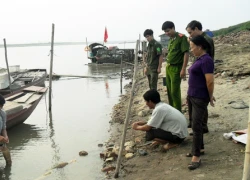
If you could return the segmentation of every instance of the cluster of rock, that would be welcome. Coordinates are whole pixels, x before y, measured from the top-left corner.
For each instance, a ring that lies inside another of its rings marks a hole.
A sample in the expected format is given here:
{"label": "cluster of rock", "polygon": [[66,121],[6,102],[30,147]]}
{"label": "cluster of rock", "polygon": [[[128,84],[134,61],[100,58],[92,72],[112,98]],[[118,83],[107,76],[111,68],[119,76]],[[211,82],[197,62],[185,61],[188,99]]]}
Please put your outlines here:
{"label": "cluster of rock", "polygon": [[215,38],[214,40],[215,44],[215,73],[223,73],[229,76],[239,77],[240,76],[250,75],[250,68],[249,64],[250,58],[250,31],[242,31],[240,32],[232,33],[224,36],[220,36]]}
{"label": "cluster of rock", "polygon": [[217,45],[218,43],[227,44],[233,44],[231,45],[246,43],[244,44],[249,44],[250,42],[250,31],[238,31],[240,32],[236,32],[225,35],[219,36],[214,38],[214,41]]}

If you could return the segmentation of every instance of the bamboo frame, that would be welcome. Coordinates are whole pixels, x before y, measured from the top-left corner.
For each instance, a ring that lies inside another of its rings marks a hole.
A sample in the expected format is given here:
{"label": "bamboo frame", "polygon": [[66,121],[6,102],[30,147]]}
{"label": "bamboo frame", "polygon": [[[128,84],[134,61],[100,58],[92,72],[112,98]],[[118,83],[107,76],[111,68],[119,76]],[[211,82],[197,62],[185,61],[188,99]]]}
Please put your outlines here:
{"label": "bamboo frame", "polygon": [[11,89],[11,81],[9,69],[8,61],[7,54],[7,50],[6,41],[7,40],[3,39],[4,42],[5,54],[6,65],[8,76],[9,82],[9,86],[10,92],[12,92]]}

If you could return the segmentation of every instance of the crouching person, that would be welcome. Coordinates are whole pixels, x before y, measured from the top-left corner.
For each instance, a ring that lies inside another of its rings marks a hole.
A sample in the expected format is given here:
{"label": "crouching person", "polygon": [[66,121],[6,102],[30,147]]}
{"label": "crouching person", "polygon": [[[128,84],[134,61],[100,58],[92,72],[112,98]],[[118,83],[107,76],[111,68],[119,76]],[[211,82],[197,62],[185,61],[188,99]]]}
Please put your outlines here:
{"label": "crouching person", "polygon": [[6,125],[6,114],[4,110],[3,112],[3,107],[5,103],[5,100],[3,96],[1,94],[0,96],[0,151],[1,151],[6,162],[7,163],[5,164],[10,166],[12,163],[10,154],[9,150],[6,145],[8,142],[9,144],[9,139],[7,134]]}
{"label": "crouching person", "polygon": [[161,102],[160,95],[156,90],[153,89],[146,92],[143,96],[147,106],[151,109],[154,109],[151,117],[148,122],[139,121],[132,124],[132,129],[137,130],[146,131],[146,141],[154,140],[154,143],[159,143],[166,144],[162,147],[166,150],[177,146],[188,136],[187,123],[186,119],[182,113],[173,107],[163,102]]}

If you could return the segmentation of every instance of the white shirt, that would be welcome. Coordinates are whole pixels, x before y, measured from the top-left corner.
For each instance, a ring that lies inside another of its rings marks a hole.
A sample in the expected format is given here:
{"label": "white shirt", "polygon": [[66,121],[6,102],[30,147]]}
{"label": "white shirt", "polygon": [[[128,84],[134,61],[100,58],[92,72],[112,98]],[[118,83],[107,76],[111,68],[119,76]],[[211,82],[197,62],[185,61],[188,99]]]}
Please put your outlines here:
{"label": "white shirt", "polygon": [[148,122],[147,125],[158,129],[159,128],[165,131],[171,132],[172,134],[177,136],[180,138],[186,138],[188,135],[187,125],[187,121],[185,117],[181,112],[169,105],[165,103],[161,102],[157,103],[153,111],[151,118]]}

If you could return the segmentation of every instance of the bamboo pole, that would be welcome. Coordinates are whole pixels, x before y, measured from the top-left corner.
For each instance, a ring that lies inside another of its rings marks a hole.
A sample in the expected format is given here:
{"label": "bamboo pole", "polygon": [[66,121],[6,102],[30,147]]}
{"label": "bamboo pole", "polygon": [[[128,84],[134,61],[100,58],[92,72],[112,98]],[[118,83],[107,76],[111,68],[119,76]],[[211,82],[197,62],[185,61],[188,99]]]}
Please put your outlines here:
{"label": "bamboo pole", "polygon": [[[143,63],[142,61],[143,67],[146,67],[146,59],[145,55],[146,49],[146,43],[144,40],[142,43],[142,59]],[[142,74],[144,75],[144,69],[146,68],[143,68],[143,70]]]}
{"label": "bamboo pole", "polygon": [[242,180],[250,180],[250,169],[249,165],[250,159],[250,107],[249,109],[249,118],[248,123],[247,140],[245,154],[244,167],[243,172],[243,176]]}
{"label": "bamboo pole", "polygon": [[[87,36],[86,38],[86,47],[88,47]],[[87,51],[87,59],[89,56],[89,51]]]}
{"label": "bamboo pole", "polygon": [[141,46],[141,34],[139,34],[139,42],[138,49],[140,52]]}
{"label": "bamboo pole", "polygon": [[122,59],[123,55],[121,55],[121,64],[120,62],[121,67],[120,65],[121,70],[120,83],[120,92],[122,95],[122,80],[123,76],[122,78],[123,74],[123,57]]}
{"label": "bamboo pole", "polygon": [[52,93],[52,76],[53,66],[53,62],[54,46],[54,24],[52,24],[52,29],[51,44],[51,49],[50,56],[51,54],[50,69],[49,84],[49,111],[51,111],[52,107],[51,99]]}
{"label": "bamboo pole", "polygon": [[118,178],[119,174],[119,171],[121,162],[122,154],[124,147],[124,143],[125,141],[127,128],[130,114],[131,110],[132,103],[133,99],[135,86],[136,82],[137,73],[138,59],[138,45],[139,41],[138,39],[136,43],[135,60],[134,58],[135,63],[134,70],[133,79],[132,88],[131,88],[129,104],[126,115],[126,118],[124,124],[122,139],[120,146],[118,158],[116,166],[114,178]]}
{"label": "bamboo pole", "polygon": [[3,39],[4,43],[5,53],[6,67],[7,69],[9,82],[9,86],[10,92],[12,92],[11,89],[11,81],[9,69],[8,61],[7,54],[7,50],[6,41],[7,40]]}

